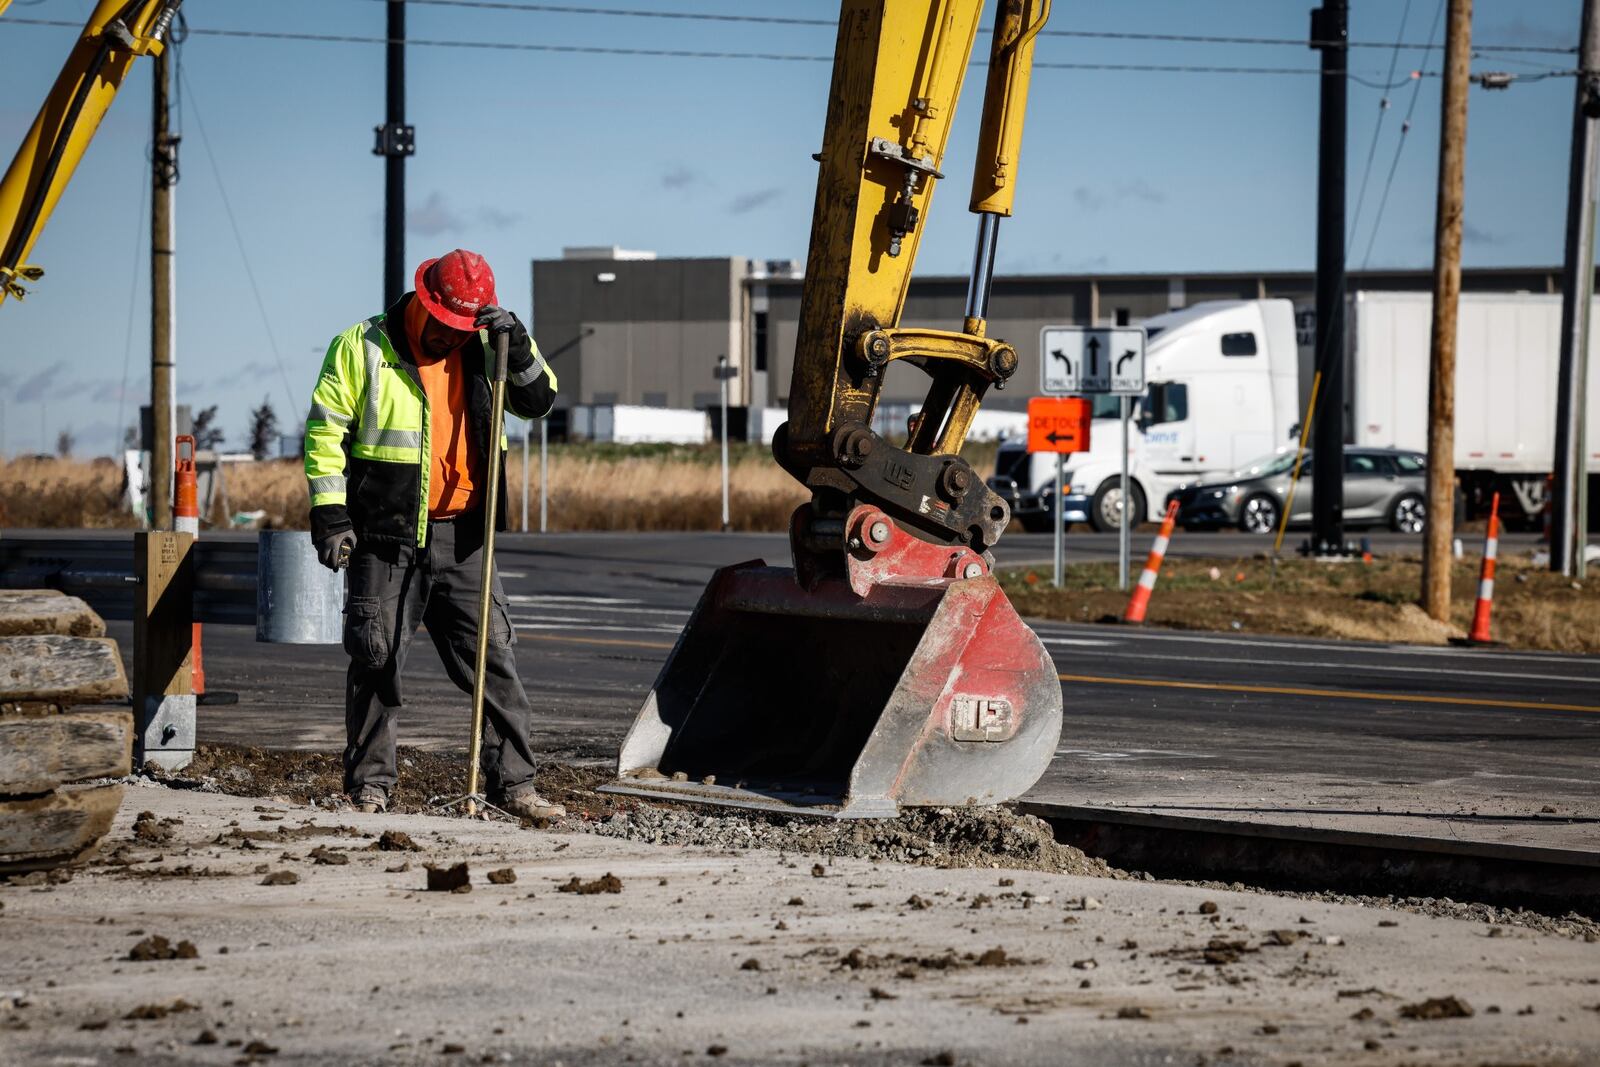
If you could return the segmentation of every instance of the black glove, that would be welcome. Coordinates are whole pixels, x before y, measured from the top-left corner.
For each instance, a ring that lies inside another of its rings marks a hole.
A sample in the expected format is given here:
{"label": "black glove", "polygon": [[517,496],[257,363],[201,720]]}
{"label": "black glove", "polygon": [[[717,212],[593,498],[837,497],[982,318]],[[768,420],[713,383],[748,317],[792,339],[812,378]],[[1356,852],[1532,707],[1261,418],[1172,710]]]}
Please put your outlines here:
{"label": "black glove", "polygon": [[475,316],[475,324],[478,328],[487,330],[492,334],[502,332],[511,333],[514,338],[517,331],[527,332],[515,315],[507,309],[492,305],[483,305]]}
{"label": "black glove", "polygon": [[337,572],[347,565],[358,541],[352,530],[347,529],[327,535],[315,544],[319,562],[326,567]]}

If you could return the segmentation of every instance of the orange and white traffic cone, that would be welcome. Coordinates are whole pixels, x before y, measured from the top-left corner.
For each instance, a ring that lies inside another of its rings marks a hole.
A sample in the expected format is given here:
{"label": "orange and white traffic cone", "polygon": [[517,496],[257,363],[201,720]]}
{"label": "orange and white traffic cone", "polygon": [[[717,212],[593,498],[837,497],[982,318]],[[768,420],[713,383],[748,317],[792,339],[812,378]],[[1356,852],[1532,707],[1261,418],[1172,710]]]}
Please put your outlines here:
{"label": "orange and white traffic cone", "polygon": [[[175,532],[191,534],[197,541],[199,533],[199,520],[197,478],[195,459],[195,439],[189,435],[178,435],[176,439],[175,456],[175,497],[173,511]],[[202,625],[196,620],[192,625],[192,690],[198,703],[203,699],[205,692],[205,679],[202,648]]]}
{"label": "orange and white traffic cone", "polygon": [[1152,545],[1144,568],[1132,593],[1123,618],[1124,623],[1136,624],[1144,622],[1149,601],[1176,522],[1179,503],[1174,499],[1169,505],[1158,534]]}
{"label": "orange and white traffic cone", "polygon": [[1479,586],[1472,624],[1468,639],[1473,644],[1492,643],[1491,632],[1491,615],[1498,546],[1499,525],[1498,516],[1499,492],[1493,494],[1484,547]]}

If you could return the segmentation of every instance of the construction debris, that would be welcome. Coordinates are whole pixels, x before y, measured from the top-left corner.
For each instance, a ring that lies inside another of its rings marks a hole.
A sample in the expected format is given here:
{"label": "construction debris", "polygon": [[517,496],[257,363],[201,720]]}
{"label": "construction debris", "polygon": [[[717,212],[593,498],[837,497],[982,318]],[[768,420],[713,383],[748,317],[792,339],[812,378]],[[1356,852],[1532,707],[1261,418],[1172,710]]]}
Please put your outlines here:
{"label": "construction debris", "polygon": [[434,892],[444,892],[463,893],[470,892],[471,886],[468,864],[464,861],[447,867],[441,867],[430,863],[425,865],[426,875],[426,890]]}
{"label": "construction debris", "polygon": [[558,892],[591,895],[605,893],[620,893],[622,889],[622,881],[609,871],[600,878],[589,881],[582,881],[577,875],[573,875],[568,882],[557,886]]}
{"label": "construction debris", "polygon": [[195,959],[199,955],[196,946],[188,940],[181,940],[174,946],[165,936],[153,935],[138,942],[129,952],[127,958],[133,961],[153,961],[183,959]]}

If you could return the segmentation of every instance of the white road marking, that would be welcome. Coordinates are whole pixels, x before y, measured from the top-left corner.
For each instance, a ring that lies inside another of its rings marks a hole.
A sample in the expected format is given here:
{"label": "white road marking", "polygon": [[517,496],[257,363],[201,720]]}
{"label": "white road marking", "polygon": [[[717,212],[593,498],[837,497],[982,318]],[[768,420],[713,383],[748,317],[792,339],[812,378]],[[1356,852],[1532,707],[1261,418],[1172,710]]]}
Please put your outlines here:
{"label": "white road marking", "polygon": [[1068,756],[1076,756],[1087,761],[1103,761],[1154,758],[1204,759],[1216,758],[1212,754],[1146,749],[1129,749],[1125,751],[1102,751],[1062,747],[1057,749],[1057,755]]}
{"label": "white road marking", "polygon": [[[1580,676],[1461,669],[1453,665],[1432,667],[1340,662],[1208,657],[1203,661],[1210,664],[1240,665],[1271,668],[1276,667],[1320,667],[1344,670],[1357,669],[1363,671],[1448,675],[1454,677],[1477,677],[1516,680],[1530,680],[1578,683],[1592,683],[1593,679]],[[1174,656],[1157,653],[1142,653],[1119,651],[1112,654],[1116,659],[1173,661]],[[1057,643],[1055,639],[1042,638],[1046,644]]]}
{"label": "white road marking", "polygon": [[527,577],[527,572],[523,571],[507,570],[496,568],[500,577],[505,578],[522,579]]}
{"label": "white road marking", "polygon": [[1041,637],[1042,641],[1047,644],[1084,647],[1104,647],[1116,645],[1117,641],[1086,638]]}
{"label": "white road marking", "polygon": [[508,598],[513,604],[566,603],[581,605],[634,605],[644,603],[637,599],[598,597],[581,595],[532,594],[509,594]]}
{"label": "white road marking", "polygon": [[[653,615],[685,620],[689,617],[690,611],[658,608],[593,606],[573,603],[550,604],[551,610],[564,611],[591,611],[598,615],[636,614],[641,615]],[[514,605],[520,608],[537,607],[537,605]]]}
{"label": "white road marking", "polygon": [[[1594,657],[1557,653],[1521,654],[1441,647],[1322,643],[1228,637],[1217,635],[1156,632],[1129,627],[1118,632],[1119,638],[1135,641],[1154,641],[1241,646],[1265,650],[1295,649],[1365,656],[1375,655],[1434,656],[1456,659],[1492,658],[1549,664],[1556,662],[1575,664],[1582,662],[1597,663]],[[1025,619],[1029,626],[1047,641],[1051,625],[1065,625],[1047,620]]]}
{"label": "white road marking", "polygon": [[605,625],[575,625],[555,623],[539,623],[515,622],[515,628],[519,630],[555,630],[571,632],[610,632],[676,634],[682,632],[680,628],[649,626]]}

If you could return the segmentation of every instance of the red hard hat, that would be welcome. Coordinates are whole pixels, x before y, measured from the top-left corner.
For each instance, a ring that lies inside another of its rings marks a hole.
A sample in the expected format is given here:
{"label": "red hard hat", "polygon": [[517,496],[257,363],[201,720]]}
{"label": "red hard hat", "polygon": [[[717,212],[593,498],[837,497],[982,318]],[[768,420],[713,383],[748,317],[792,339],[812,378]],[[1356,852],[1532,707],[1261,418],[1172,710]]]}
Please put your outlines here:
{"label": "red hard hat", "polygon": [[431,316],[448,326],[461,331],[477,330],[474,320],[481,306],[498,304],[493,272],[484,258],[475,252],[457,249],[443,256],[423,262],[415,272],[415,290],[418,298]]}

